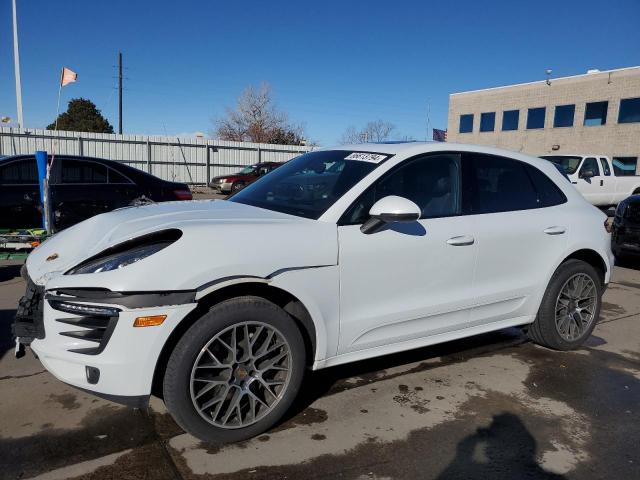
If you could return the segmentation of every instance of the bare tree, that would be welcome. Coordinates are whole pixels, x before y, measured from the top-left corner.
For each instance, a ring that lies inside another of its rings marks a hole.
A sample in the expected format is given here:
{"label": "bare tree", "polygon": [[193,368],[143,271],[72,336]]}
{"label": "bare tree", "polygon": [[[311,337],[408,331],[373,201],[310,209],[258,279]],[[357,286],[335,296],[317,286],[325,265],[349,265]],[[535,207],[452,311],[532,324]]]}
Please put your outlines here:
{"label": "bare tree", "polygon": [[394,124],[381,120],[375,120],[367,123],[360,131],[353,126],[348,127],[341,137],[340,143],[344,144],[368,142],[379,142],[388,140],[392,134],[394,134],[396,129]]}
{"label": "bare tree", "polygon": [[222,140],[241,141],[248,141],[262,143],[285,144],[295,144],[299,145],[304,143],[304,131],[301,126],[290,124],[286,113],[278,110],[273,100],[271,89],[268,84],[263,83],[257,89],[250,85],[239,97],[235,109],[226,108],[226,118],[221,118],[216,121],[216,128],[215,135]]}

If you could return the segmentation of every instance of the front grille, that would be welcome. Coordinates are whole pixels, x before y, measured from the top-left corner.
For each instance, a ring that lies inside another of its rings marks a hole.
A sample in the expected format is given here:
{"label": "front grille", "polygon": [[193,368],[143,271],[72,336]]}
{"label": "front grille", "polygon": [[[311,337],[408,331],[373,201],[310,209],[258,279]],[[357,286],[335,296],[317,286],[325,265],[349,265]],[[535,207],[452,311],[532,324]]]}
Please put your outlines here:
{"label": "front grille", "polygon": [[14,322],[12,326],[13,335],[20,338],[20,342],[28,346],[33,339],[45,339],[45,333],[43,314],[44,287],[37,285],[25,274],[27,284],[25,294],[20,300],[18,305]]}
{"label": "front grille", "polygon": [[64,318],[56,318],[56,322],[71,326],[74,329],[59,331],[59,335],[94,343],[94,346],[70,349],[67,351],[88,355],[98,355],[104,350],[114,330],[118,320],[120,310],[111,306],[107,307],[74,303],[74,297],[62,297],[49,294],[47,300],[52,308],[61,312],[77,314],[79,316]]}

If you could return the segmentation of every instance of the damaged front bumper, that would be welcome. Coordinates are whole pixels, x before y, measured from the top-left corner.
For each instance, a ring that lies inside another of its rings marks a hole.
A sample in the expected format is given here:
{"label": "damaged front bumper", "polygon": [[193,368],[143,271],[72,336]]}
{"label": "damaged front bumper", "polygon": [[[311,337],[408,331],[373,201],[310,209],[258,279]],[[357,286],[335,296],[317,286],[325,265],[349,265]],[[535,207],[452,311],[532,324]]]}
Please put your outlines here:
{"label": "damaged front bumper", "polygon": [[[96,288],[47,290],[46,286],[37,285],[25,274],[27,282],[26,291],[20,302],[13,327],[18,355],[24,351],[24,346],[28,345],[47,370],[60,380],[73,386],[119,403],[140,407],[148,401],[158,359],[171,333],[183,318],[196,307],[194,292],[152,292],[122,293]],[[161,325],[141,328],[133,326],[137,317],[166,314],[166,319]]]}

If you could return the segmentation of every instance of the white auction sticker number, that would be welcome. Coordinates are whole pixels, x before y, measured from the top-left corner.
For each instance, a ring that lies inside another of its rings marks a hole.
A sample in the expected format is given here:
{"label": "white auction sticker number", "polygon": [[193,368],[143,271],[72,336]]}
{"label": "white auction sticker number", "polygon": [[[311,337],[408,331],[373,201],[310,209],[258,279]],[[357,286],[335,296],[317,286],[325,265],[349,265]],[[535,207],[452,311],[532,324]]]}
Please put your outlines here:
{"label": "white auction sticker number", "polygon": [[354,152],[345,157],[345,160],[351,160],[364,161],[374,163],[379,163],[388,157],[386,155],[374,153],[360,152]]}

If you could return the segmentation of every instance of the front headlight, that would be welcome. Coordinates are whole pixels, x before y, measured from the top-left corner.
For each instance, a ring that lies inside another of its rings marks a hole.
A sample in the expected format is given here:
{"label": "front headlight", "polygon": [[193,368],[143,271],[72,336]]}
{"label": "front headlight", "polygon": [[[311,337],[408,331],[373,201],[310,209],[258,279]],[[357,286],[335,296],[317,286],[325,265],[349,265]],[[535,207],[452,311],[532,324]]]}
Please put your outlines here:
{"label": "front headlight", "polygon": [[79,274],[96,273],[114,270],[127,266],[143,259],[157,252],[170,244],[165,242],[156,244],[138,247],[125,252],[109,256],[87,263],[76,268],[69,272],[69,274]]}
{"label": "front headlight", "polygon": [[93,257],[86,260],[70,270],[66,274],[70,275],[79,274],[99,273],[119,269],[128,266],[150,256],[167,247],[179,239],[182,234],[181,230],[172,229],[154,233],[128,241],[110,248]]}

